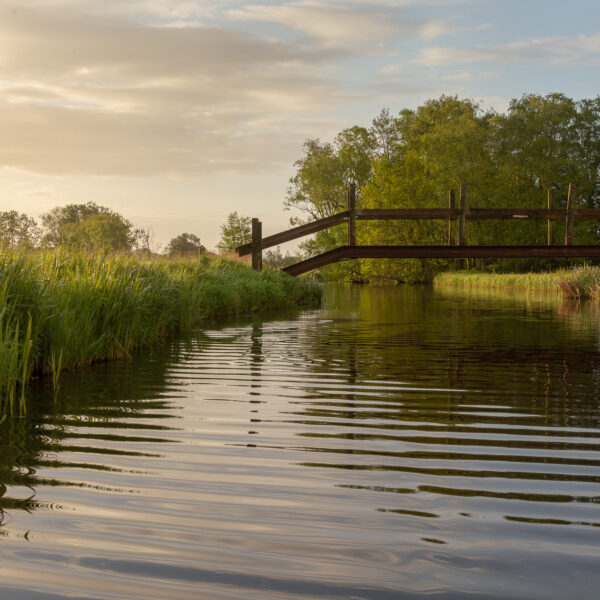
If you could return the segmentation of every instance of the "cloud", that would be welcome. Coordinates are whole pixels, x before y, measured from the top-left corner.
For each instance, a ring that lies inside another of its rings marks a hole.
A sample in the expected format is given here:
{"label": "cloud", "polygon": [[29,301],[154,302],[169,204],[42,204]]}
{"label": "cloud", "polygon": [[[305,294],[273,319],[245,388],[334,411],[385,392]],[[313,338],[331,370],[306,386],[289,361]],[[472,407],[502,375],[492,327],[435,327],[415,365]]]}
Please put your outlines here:
{"label": "cloud", "polygon": [[429,39],[451,31],[451,21],[424,19],[400,8],[413,4],[415,2],[354,2],[331,0],[299,0],[284,4],[255,4],[236,9],[229,10],[227,14],[231,19],[275,23],[299,31],[310,39],[318,41],[323,47],[352,49],[356,52],[385,52],[389,41],[395,39],[420,37]]}
{"label": "cloud", "polygon": [[600,63],[600,33],[589,36],[539,38],[521,42],[515,42],[493,47],[456,48],[438,47],[430,47],[422,49],[414,62],[421,65],[430,66],[438,66],[486,62],[491,63],[524,62],[549,62],[555,64],[578,64],[584,62]]}
{"label": "cloud", "polygon": [[[58,10],[40,6],[14,11],[0,8],[0,137],[11,142],[0,147],[0,165],[44,173],[61,174],[130,175],[159,174],[183,175],[201,172],[263,170],[279,162],[292,160],[297,152],[298,139],[304,138],[302,114],[308,119],[324,105],[333,106],[343,101],[337,86],[328,79],[328,63],[341,55],[339,51],[307,48],[215,27],[199,26],[178,28],[143,25],[115,15],[93,16],[73,10]],[[259,130],[252,124],[258,119],[264,126]]]}

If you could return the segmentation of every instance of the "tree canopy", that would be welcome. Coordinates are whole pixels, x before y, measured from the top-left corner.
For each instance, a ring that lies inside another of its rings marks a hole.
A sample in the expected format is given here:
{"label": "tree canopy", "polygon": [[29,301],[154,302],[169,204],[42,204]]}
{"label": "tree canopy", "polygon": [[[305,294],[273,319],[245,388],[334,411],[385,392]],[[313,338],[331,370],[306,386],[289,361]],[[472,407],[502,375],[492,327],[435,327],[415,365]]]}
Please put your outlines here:
{"label": "tree canopy", "polygon": [[[285,207],[295,209],[301,214],[291,219],[293,224],[320,218],[345,210],[347,189],[352,182],[358,186],[357,205],[366,208],[393,208],[448,207],[448,190],[456,190],[461,182],[468,185],[468,206],[545,208],[548,190],[552,190],[557,208],[565,208],[569,183],[575,184],[577,207],[600,208],[600,98],[575,101],[562,94],[535,95],[528,94],[511,101],[506,114],[484,109],[475,101],[451,96],[428,100],[414,110],[406,109],[393,117],[387,109],[377,115],[369,128],[351,127],[340,132],[331,143],[315,139],[307,140],[302,148],[303,156],[295,162],[296,172],[290,181]],[[358,244],[444,244],[447,240],[447,225],[441,221],[371,221],[357,223]],[[327,267],[330,276],[360,279],[386,278],[415,280],[428,278],[448,264],[443,261],[421,261],[363,260]],[[483,221],[468,223],[468,238],[470,244],[544,244],[546,231],[544,222]],[[305,254],[314,255],[345,243],[347,227],[339,226],[318,233],[301,247]],[[578,221],[575,235],[579,243],[598,243],[597,225],[593,222]],[[556,225],[556,239],[565,234],[561,224]]]}
{"label": "tree canopy", "polygon": [[9,211],[0,212],[0,244],[12,247],[28,247],[33,246],[38,243],[40,236],[40,230],[35,220],[25,214],[13,210]]}
{"label": "tree canopy", "polygon": [[221,238],[216,247],[222,252],[233,252],[236,247],[251,241],[251,218],[246,216],[239,215],[237,210],[229,214],[225,222],[221,227]]}
{"label": "tree canopy", "polygon": [[60,207],[56,207],[41,217],[43,228],[42,245],[54,247],[63,245],[86,251],[96,251],[103,250],[116,251],[149,250],[149,233],[132,225],[126,218],[110,209],[91,202],[83,204],[70,204]]}
{"label": "tree canopy", "polygon": [[206,252],[206,248],[202,244],[199,237],[193,234],[183,233],[171,239],[165,250],[165,254],[169,256],[197,256]]}

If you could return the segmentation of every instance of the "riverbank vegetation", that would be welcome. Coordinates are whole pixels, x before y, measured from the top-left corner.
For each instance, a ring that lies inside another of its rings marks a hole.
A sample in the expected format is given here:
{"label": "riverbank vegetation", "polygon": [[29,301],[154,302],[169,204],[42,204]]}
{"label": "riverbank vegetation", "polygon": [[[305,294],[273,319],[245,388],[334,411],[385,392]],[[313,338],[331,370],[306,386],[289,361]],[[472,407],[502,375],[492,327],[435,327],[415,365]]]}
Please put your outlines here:
{"label": "riverbank vegetation", "polygon": [[450,271],[438,274],[434,281],[435,286],[468,289],[507,289],[531,291],[545,291],[560,294],[570,299],[580,299],[591,298],[600,301],[600,267],[584,265],[571,268],[548,272],[510,273],[495,273],[471,271]]}
{"label": "riverbank vegetation", "polygon": [[32,377],[45,374],[53,378],[55,390],[59,387],[60,371],[102,360],[126,357],[136,349],[155,343],[170,334],[188,331],[204,319],[235,316],[315,303],[320,300],[321,288],[310,280],[293,278],[283,273],[268,271],[259,273],[240,263],[204,255],[196,259],[161,259],[130,255],[88,254],[63,249],[45,250],[14,250],[6,249],[0,255],[0,412],[24,410],[26,385]]}
{"label": "riverbank vegetation", "polygon": [[[548,191],[552,191],[555,208],[565,208],[569,183],[575,187],[575,208],[598,208],[600,204],[600,97],[575,101],[562,94],[555,93],[544,96],[529,94],[512,100],[504,113],[484,109],[473,100],[444,96],[426,102],[414,110],[405,109],[395,116],[384,110],[373,121],[370,127],[355,126],[341,131],[331,143],[312,138],[304,144],[302,157],[295,163],[296,171],[290,182],[286,206],[304,215],[291,220],[293,224],[323,218],[346,209],[346,192],[351,183],[357,185],[357,208],[448,208],[448,190],[457,190],[460,183],[468,185],[468,206],[480,208],[546,208]],[[354,261],[330,266],[322,270],[323,277],[352,280],[424,281],[449,268],[452,263],[442,260],[379,260]],[[357,243],[375,245],[445,245],[448,239],[447,223],[439,221],[359,221],[357,225]],[[547,243],[547,227],[544,221],[468,221],[466,234],[469,245],[534,245]],[[320,232],[302,246],[306,254],[315,255],[346,243],[348,230],[343,225]],[[565,261],[521,260],[488,261],[498,270],[526,271],[556,269]],[[577,244],[598,243],[599,234],[596,222],[580,220],[575,224],[574,239]],[[564,223],[556,221],[554,228],[555,244],[564,239]]]}

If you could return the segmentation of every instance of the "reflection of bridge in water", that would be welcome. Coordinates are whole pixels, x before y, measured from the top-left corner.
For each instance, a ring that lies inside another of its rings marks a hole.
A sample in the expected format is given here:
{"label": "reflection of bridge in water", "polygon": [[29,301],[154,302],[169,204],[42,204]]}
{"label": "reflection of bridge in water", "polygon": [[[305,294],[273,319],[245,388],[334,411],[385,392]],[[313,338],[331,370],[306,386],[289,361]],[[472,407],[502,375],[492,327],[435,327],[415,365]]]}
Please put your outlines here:
{"label": "reflection of bridge in water", "polygon": [[[575,209],[574,187],[570,185],[565,208],[554,208],[552,193],[548,190],[547,209],[501,208],[466,208],[467,188],[461,184],[459,192],[459,205],[457,209],[454,190],[449,191],[449,208],[379,209],[356,209],[356,186],[351,186],[348,193],[348,210],[262,238],[262,224],[258,218],[252,219],[252,242],[235,248],[240,256],[252,254],[252,267],[257,270],[262,269],[262,250],[344,223],[348,225],[348,244],[299,262],[283,269],[287,273],[296,276],[332,263],[359,258],[446,258],[450,259],[467,258],[589,258],[600,257],[600,245],[573,245],[573,224],[576,219],[587,219],[600,220],[600,209]],[[362,246],[356,244],[356,220],[446,220],[448,229],[448,244],[441,246]],[[541,246],[470,246],[466,244],[465,225],[467,220],[547,220],[547,245]],[[553,223],[561,220],[565,221],[565,236],[564,245],[554,245]]]}

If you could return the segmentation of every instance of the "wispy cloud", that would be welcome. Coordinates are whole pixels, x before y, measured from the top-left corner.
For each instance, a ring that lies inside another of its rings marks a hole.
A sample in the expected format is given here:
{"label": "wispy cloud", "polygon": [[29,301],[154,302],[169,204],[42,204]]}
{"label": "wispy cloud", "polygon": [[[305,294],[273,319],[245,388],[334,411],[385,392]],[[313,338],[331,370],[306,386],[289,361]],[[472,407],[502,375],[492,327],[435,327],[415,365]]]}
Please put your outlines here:
{"label": "wispy cloud", "polygon": [[421,65],[430,66],[438,66],[475,63],[507,63],[529,61],[544,61],[556,64],[569,64],[587,62],[600,63],[600,33],[591,36],[582,35],[571,37],[558,37],[538,38],[521,42],[515,42],[492,47],[477,46],[469,48],[428,47],[421,50],[414,62]]}
{"label": "wispy cloud", "polygon": [[284,4],[253,4],[226,12],[231,19],[275,23],[295,30],[326,47],[352,49],[356,52],[384,52],[389,41],[395,39],[420,37],[430,39],[451,31],[452,27],[451,21],[440,19],[426,19],[419,17],[413,12],[398,9],[414,3],[410,2],[350,2],[319,0],[299,0]]}
{"label": "wispy cloud", "polygon": [[[0,42],[2,49],[0,83],[0,135],[11,142],[0,147],[0,164],[39,172],[54,173],[139,175],[152,173],[184,174],[223,170],[256,170],[295,156],[290,142],[302,129],[302,114],[309,118],[324,105],[332,106],[341,101],[340,92],[324,73],[324,68],[339,52],[307,48],[214,27],[171,28],[140,25],[119,16],[92,16],[75,11],[56,11],[39,8],[15,11],[0,9]],[[279,122],[286,117],[289,128],[273,127],[258,132],[252,125],[256,119]]]}

